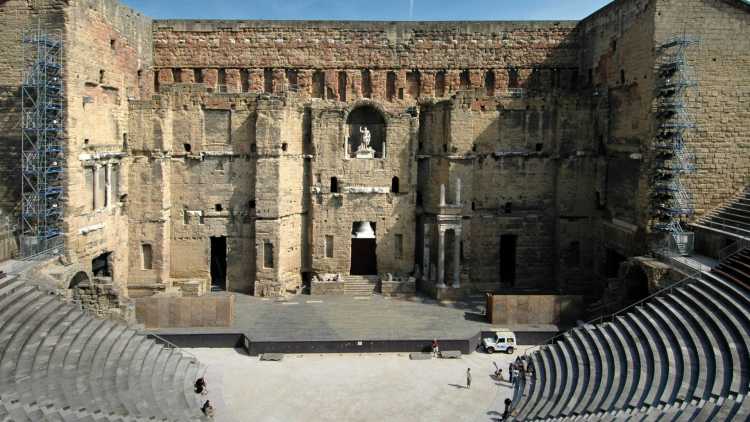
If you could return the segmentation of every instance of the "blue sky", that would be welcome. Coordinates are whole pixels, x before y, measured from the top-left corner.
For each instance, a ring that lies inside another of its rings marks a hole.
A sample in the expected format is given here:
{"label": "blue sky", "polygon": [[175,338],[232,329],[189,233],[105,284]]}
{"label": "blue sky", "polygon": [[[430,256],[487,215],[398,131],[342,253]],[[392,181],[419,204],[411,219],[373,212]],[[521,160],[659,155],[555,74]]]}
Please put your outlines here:
{"label": "blue sky", "polygon": [[120,0],[126,4],[151,17],[159,19],[289,19],[364,20],[580,20],[611,1],[609,0]]}

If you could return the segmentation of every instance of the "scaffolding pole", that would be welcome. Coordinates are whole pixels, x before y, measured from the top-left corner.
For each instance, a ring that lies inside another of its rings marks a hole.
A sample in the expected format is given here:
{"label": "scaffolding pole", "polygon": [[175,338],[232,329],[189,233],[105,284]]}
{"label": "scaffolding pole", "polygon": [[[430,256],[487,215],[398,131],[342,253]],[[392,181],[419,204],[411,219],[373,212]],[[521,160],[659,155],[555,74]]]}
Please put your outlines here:
{"label": "scaffolding pole", "polygon": [[698,86],[697,80],[693,75],[693,70],[688,61],[687,54],[689,47],[700,44],[698,38],[686,35],[680,35],[669,39],[659,46],[658,50],[660,57],[657,66],[656,100],[657,136],[654,144],[656,153],[655,168],[652,185],[652,210],[654,219],[653,230],[665,233],[665,239],[657,246],[670,254],[687,255],[692,254],[694,234],[682,228],[682,220],[694,214],[693,197],[680,179],[685,175],[696,171],[695,157],[687,149],[684,142],[685,133],[696,128],[685,102],[687,91]]}
{"label": "scaffolding pole", "polygon": [[63,40],[60,32],[49,32],[38,28],[23,33],[22,43],[25,68],[21,90],[22,152],[21,181],[22,203],[20,229],[21,256],[26,259],[46,254],[61,253],[63,244],[62,221],[64,190],[64,144],[65,135],[63,65]]}

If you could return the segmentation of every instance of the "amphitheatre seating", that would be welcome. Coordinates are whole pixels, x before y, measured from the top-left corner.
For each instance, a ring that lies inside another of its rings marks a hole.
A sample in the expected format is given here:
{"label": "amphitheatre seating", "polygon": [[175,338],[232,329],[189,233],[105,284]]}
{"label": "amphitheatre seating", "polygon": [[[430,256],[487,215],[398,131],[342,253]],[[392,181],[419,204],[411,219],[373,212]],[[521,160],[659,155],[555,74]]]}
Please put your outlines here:
{"label": "amphitheatre seating", "polygon": [[203,374],[204,368],[193,358],[173,348],[167,347],[121,323],[97,319],[41,288],[10,277],[0,280],[0,421],[26,422],[121,421],[199,421],[205,419],[200,411],[200,397],[193,392],[193,381]]}
{"label": "amphitheatre seating", "polygon": [[550,343],[528,352],[529,365],[534,367],[533,373],[519,379],[514,385],[513,414],[516,420],[602,420],[673,421],[750,420],[750,400],[747,396],[750,383],[750,250],[742,250],[724,261],[710,272],[703,273],[700,277],[687,280],[596,325],[589,324],[575,328],[557,337]]}
{"label": "amphitheatre seating", "polygon": [[716,209],[709,213],[693,226],[729,234],[735,234],[746,238],[750,238],[750,188],[725,205]]}

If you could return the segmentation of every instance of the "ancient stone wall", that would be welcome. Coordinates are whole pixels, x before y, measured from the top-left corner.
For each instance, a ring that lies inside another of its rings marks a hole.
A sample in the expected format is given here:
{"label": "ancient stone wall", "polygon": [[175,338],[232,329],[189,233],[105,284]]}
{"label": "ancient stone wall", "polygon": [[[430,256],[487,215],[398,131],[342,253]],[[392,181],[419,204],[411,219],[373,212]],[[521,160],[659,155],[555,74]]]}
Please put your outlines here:
{"label": "ancient stone wall", "polygon": [[2,213],[16,218],[20,216],[21,180],[21,106],[20,102],[22,77],[25,68],[22,39],[24,31],[40,27],[51,32],[55,30],[59,36],[63,34],[64,16],[63,10],[68,4],[63,0],[50,0],[31,2],[23,0],[9,0],[0,3],[0,48],[3,52],[0,56],[0,209]]}
{"label": "ancient stone wall", "polygon": [[289,89],[298,90],[302,96],[347,101],[365,98],[395,102],[413,102],[420,97],[446,97],[460,90],[478,90],[492,94],[506,92],[511,87],[536,89],[554,78],[570,81],[577,78],[577,40],[574,22],[446,22],[418,23],[285,21],[269,22],[245,21],[157,21],[154,27],[154,60],[159,69],[158,84],[205,82],[231,92],[240,91],[277,93]]}
{"label": "ancient stone wall", "polygon": [[592,99],[590,122],[594,142],[591,151],[596,157],[593,187],[594,198],[587,198],[597,208],[596,221],[586,231],[594,256],[592,264],[598,277],[604,277],[610,254],[610,262],[614,253],[624,256],[639,255],[647,250],[646,234],[650,223],[650,197],[651,163],[654,156],[652,144],[655,133],[655,122],[652,112],[653,93],[655,77],[654,38],[655,2],[648,0],[614,1],[579,23],[578,28],[581,38],[580,67],[585,79],[583,95]]}
{"label": "ancient stone wall", "polygon": [[687,56],[699,84],[697,90],[691,91],[686,99],[691,116],[698,128],[686,133],[686,146],[696,157],[697,172],[684,177],[687,186],[693,195],[696,208],[696,217],[700,217],[728,200],[746,187],[750,179],[750,161],[748,157],[750,134],[750,52],[750,6],[739,1],[723,0],[656,0],[655,41],[659,44],[676,35],[685,34],[699,38],[701,45],[687,49]]}

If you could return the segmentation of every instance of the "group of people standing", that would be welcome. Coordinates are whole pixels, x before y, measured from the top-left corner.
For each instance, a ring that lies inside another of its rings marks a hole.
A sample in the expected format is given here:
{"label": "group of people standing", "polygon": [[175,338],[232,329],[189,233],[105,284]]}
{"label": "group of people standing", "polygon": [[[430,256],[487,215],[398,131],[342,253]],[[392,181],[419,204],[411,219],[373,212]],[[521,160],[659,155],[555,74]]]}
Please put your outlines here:
{"label": "group of people standing", "polygon": [[[196,394],[199,394],[204,396],[208,394],[207,383],[203,376],[195,381],[194,386],[194,390]],[[201,412],[208,417],[212,418],[214,414],[214,410],[209,400],[206,400],[201,407]]]}

